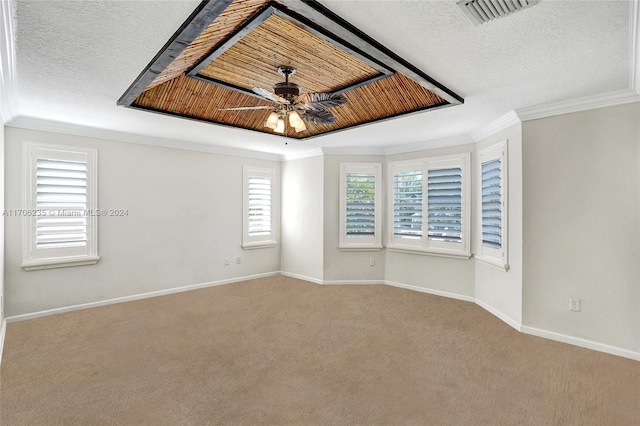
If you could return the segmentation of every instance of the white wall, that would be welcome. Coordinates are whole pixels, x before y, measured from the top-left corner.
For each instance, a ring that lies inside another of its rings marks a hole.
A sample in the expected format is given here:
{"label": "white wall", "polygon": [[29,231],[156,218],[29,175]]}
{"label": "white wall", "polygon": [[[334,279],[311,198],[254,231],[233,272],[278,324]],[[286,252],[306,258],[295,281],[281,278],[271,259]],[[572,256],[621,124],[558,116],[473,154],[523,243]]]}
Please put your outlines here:
{"label": "white wall", "polygon": [[[384,156],[352,156],[324,155],[324,281],[384,281],[385,250],[366,252],[343,251],[339,250],[340,216],[340,163],[344,162],[363,163],[384,163]],[[384,202],[381,211],[383,219],[385,209]],[[370,259],[374,260],[375,266],[370,266]],[[384,175],[380,181],[385,185]],[[382,193],[386,191],[383,187],[379,189]]]}
{"label": "white wall", "polygon": [[[6,310],[9,316],[173,288],[277,271],[280,267],[280,247],[242,251],[242,170],[244,164],[274,168],[279,175],[280,163],[276,162],[127,143],[6,127],[6,208],[21,208],[21,169],[22,141],[94,147],[98,148],[98,207],[128,209],[128,217],[101,217],[98,224],[100,261],[96,265],[25,272],[21,267],[21,220],[17,217],[6,217],[6,254],[5,258]],[[230,265],[224,266],[224,256],[231,259]],[[239,255],[242,264],[234,262]]]}
{"label": "white wall", "polygon": [[[403,253],[386,250],[385,261],[385,277],[388,281],[470,297],[474,297],[474,259],[467,260],[439,257],[428,255]],[[475,154],[475,145],[469,144],[387,156],[387,171],[389,162],[462,153],[472,153],[472,161]]]}
{"label": "white wall", "polygon": [[281,270],[285,273],[318,281],[323,281],[323,220],[324,168],[322,155],[307,158],[283,162],[281,180],[282,184],[281,233],[282,239]]}
{"label": "white wall", "polygon": [[[530,121],[523,123],[524,195],[524,325],[583,338],[634,351],[640,350],[640,103],[629,104]],[[581,298],[582,312],[569,311],[569,297]]]}
{"label": "white wall", "polygon": [[[475,298],[481,305],[508,322],[513,326],[519,327],[522,322],[522,287],[523,255],[522,251],[523,231],[523,216],[522,195],[523,191],[522,176],[522,126],[518,124],[488,137],[478,142],[477,147],[478,151],[499,142],[508,140],[507,150],[508,186],[508,255],[509,271],[479,261],[475,261]],[[480,245],[479,222],[477,214],[474,223],[472,250],[476,253]],[[474,167],[473,180],[474,189],[478,187],[478,180],[477,171]],[[476,166],[477,159],[472,162]],[[473,203],[478,203],[476,198]]]}

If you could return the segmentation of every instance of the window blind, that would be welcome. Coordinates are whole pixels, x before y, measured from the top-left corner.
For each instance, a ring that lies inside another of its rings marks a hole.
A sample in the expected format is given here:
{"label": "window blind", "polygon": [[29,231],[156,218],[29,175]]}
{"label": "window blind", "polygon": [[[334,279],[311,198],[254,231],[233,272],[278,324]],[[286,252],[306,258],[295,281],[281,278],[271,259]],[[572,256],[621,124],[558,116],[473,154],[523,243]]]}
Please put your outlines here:
{"label": "window blind", "polygon": [[502,166],[500,158],[482,164],[482,242],[483,246],[499,250],[502,246]]}
{"label": "window blind", "polygon": [[422,170],[395,173],[393,181],[394,188],[394,235],[397,237],[422,237]]}
{"label": "window blind", "polygon": [[86,216],[87,202],[87,163],[46,159],[36,159],[36,208],[38,215],[35,221],[36,249],[80,247],[85,247],[87,243],[87,220]]}
{"label": "window blind", "polygon": [[271,179],[266,177],[250,176],[248,179],[248,236],[267,236],[271,234],[272,218],[272,186]]}
{"label": "window blind", "polygon": [[373,236],[375,232],[375,175],[368,173],[346,173],[346,232],[347,236]]}
{"label": "window blind", "polygon": [[438,169],[433,169],[429,170],[427,175],[428,195],[428,238],[432,240],[458,243],[462,241],[462,170],[459,166],[454,168]]}

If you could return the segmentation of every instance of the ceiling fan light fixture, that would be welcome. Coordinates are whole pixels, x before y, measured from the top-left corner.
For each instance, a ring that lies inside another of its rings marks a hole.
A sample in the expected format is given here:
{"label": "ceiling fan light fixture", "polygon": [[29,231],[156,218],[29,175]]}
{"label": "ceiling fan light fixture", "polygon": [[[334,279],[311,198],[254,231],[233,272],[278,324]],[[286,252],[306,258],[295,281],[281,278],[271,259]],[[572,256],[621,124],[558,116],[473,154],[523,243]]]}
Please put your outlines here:
{"label": "ceiling fan light fixture", "polygon": [[264,127],[267,127],[273,130],[275,130],[278,124],[278,115],[276,112],[272,112],[267,119],[264,124]]}
{"label": "ceiling fan light fixture", "polygon": [[307,130],[306,126],[302,120],[299,126],[294,126],[295,129],[297,133]]}
{"label": "ceiling fan light fixture", "polygon": [[299,114],[295,111],[291,111],[289,114],[289,122],[291,126],[295,128],[299,127],[304,124]]}
{"label": "ceiling fan light fixture", "polygon": [[285,129],[285,123],[284,119],[280,118],[278,118],[276,127],[274,128],[274,132],[279,133],[284,133]]}

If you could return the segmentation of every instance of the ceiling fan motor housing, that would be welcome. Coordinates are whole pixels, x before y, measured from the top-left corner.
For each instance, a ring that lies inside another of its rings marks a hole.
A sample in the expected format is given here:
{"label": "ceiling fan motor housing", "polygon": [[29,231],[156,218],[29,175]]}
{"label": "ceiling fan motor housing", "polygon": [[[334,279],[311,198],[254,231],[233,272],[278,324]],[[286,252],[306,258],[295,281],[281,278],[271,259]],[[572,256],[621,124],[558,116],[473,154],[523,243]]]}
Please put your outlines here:
{"label": "ceiling fan motor housing", "polygon": [[300,88],[297,84],[289,82],[279,82],[281,83],[276,83],[273,87],[275,94],[284,98],[289,99],[295,96],[298,96],[300,92]]}

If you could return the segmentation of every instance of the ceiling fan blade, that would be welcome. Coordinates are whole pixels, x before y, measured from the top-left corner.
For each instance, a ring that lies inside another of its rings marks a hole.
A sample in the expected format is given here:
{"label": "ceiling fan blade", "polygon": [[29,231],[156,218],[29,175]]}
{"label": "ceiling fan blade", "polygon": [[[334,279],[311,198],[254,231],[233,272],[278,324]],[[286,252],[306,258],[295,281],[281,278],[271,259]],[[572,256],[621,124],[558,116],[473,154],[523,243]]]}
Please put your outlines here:
{"label": "ceiling fan blade", "polygon": [[218,111],[225,111],[244,110],[254,110],[269,109],[273,109],[273,107],[271,106],[245,106],[247,107],[242,107],[226,108],[218,109]]}
{"label": "ceiling fan blade", "polygon": [[306,110],[301,115],[302,119],[310,123],[319,124],[335,124],[337,118],[333,114],[327,111],[322,110],[316,111]]}
{"label": "ceiling fan blade", "polygon": [[307,93],[297,96],[295,105],[298,109],[310,111],[321,111],[341,105],[347,102],[347,98],[342,94],[338,94],[317,92],[315,93]]}
{"label": "ceiling fan blade", "polygon": [[266,89],[258,87],[253,87],[252,91],[263,98],[270,101],[283,104],[290,104],[290,102],[286,99],[282,97],[277,95]]}

